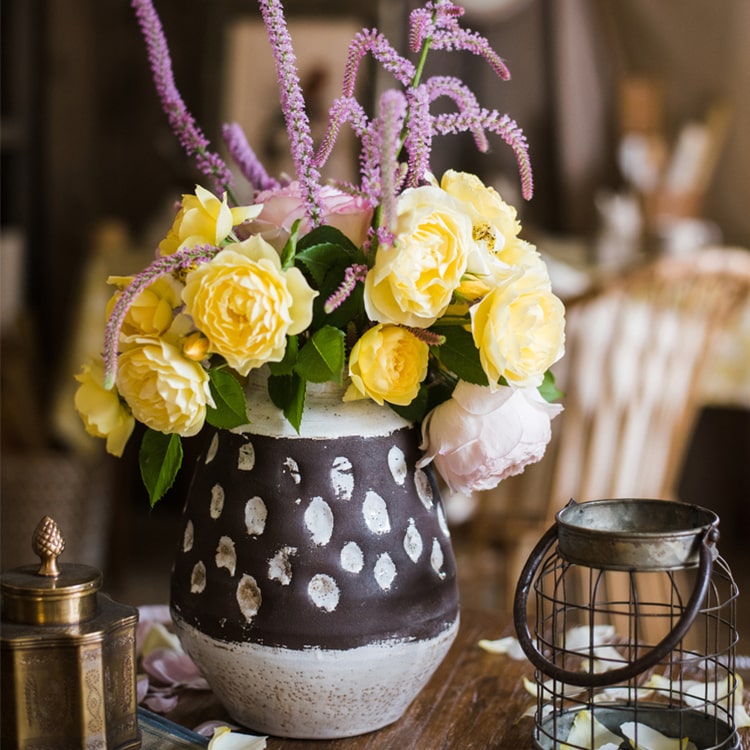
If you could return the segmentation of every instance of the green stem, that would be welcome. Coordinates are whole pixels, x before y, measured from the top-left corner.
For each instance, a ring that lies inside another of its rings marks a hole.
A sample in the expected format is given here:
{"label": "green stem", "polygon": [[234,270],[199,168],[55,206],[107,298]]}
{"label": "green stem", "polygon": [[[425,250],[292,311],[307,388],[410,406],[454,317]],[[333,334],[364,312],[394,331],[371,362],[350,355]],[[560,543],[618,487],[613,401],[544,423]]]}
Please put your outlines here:
{"label": "green stem", "polygon": [[439,326],[466,326],[471,320],[466,316],[444,316],[439,319]]}
{"label": "green stem", "polygon": [[[430,50],[432,41],[432,37],[427,37],[424,42],[422,47],[416,69],[410,85],[411,89],[417,88],[421,80],[426,62],[427,56]],[[408,130],[409,118],[407,113],[400,136],[396,156],[399,156],[408,135]]]}

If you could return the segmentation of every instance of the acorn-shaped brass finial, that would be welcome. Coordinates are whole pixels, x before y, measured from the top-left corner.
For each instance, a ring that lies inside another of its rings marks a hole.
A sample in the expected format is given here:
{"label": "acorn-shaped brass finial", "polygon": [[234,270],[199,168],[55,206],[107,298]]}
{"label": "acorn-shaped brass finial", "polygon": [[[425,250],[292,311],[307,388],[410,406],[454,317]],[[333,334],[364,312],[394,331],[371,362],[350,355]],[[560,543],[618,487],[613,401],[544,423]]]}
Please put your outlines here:
{"label": "acorn-shaped brass finial", "polygon": [[38,571],[38,575],[57,577],[60,572],[56,560],[65,548],[65,540],[56,522],[50,516],[44,516],[37,526],[33,534],[32,545],[34,552],[40,557],[41,565]]}

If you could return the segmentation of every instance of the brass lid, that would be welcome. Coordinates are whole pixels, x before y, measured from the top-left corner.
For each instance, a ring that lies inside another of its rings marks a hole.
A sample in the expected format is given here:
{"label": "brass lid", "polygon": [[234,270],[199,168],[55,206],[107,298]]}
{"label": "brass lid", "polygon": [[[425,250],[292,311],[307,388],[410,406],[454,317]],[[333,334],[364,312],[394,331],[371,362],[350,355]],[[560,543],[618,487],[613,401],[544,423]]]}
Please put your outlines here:
{"label": "brass lid", "polygon": [[65,541],[55,521],[46,515],[36,527],[32,540],[32,548],[39,557],[41,564],[23,566],[3,574],[1,587],[3,620],[25,625],[72,625],[92,618],[97,612],[97,593],[102,584],[102,575],[95,567],[78,564],[58,564],[58,558],[65,546]]}

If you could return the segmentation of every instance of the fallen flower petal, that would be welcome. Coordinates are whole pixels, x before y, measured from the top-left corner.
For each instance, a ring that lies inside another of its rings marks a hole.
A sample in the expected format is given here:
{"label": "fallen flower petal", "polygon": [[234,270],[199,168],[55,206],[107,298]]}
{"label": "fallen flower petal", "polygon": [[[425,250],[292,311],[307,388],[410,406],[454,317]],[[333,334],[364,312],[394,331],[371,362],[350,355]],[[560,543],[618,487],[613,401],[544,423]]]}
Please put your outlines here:
{"label": "fallen flower petal", "polygon": [[689,741],[688,737],[680,738],[674,738],[668,737],[646,725],[641,723],[629,722],[621,724],[620,729],[630,742],[631,746],[636,750],[697,750],[695,744]]}
{"label": "fallen flower petal", "polygon": [[173,693],[150,692],[143,701],[142,704],[151,711],[161,714],[167,713],[175,709],[178,703],[178,696]]}
{"label": "fallen flower petal", "polygon": [[233,732],[228,726],[220,726],[214,729],[213,736],[209,742],[208,750],[264,750],[266,747],[266,737]]}
{"label": "fallen flower petal", "polygon": [[[562,695],[565,697],[572,697],[581,694],[586,688],[563,683],[550,679],[544,682],[542,686],[542,692],[543,698],[551,698],[554,696],[560,696],[560,689],[562,686]],[[524,686],[529,693],[535,697],[538,695],[537,685],[535,682],[524,676],[523,681]]]}
{"label": "fallen flower petal", "polygon": [[198,690],[206,690],[210,689],[207,682],[200,674],[194,662],[184,653],[177,653],[168,649],[160,648],[152,651],[148,656],[143,659],[143,667],[150,676],[167,685],[176,686],[178,685]]}
{"label": "fallen flower petal", "polygon": [[184,653],[180,641],[176,634],[172,633],[160,622],[151,623],[143,638],[143,640],[140,650],[142,657],[146,657],[153,651],[159,649],[166,649],[174,651],[178,653]]}
{"label": "fallen flower petal", "polygon": [[572,750],[572,747],[579,748],[586,748],[590,750],[600,750],[608,745],[618,749],[623,739],[611,731],[594,717],[590,711],[583,709],[576,714],[565,744],[562,746],[562,750]]}
{"label": "fallen flower petal", "polygon": [[137,704],[141,703],[147,695],[150,685],[148,676],[144,674],[140,674],[137,676],[136,689],[136,696]]}
{"label": "fallen flower petal", "polygon": [[203,722],[193,729],[194,732],[208,738],[212,737],[216,729],[223,727],[232,730],[243,731],[239,725],[230,724],[222,720],[212,719]]}
{"label": "fallen flower petal", "polygon": [[511,636],[495,640],[481,639],[478,644],[480,648],[490,653],[499,654],[504,654],[515,660],[524,660],[526,656],[521,647],[517,639]]}
{"label": "fallen flower petal", "polygon": [[572,651],[578,653],[588,653],[591,647],[605,644],[611,642],[615,635],[615,628],[611,625],[597,625],[592,628],[588,626],[578,626],[568,629],[564,636],[564,643],[566,650]]}

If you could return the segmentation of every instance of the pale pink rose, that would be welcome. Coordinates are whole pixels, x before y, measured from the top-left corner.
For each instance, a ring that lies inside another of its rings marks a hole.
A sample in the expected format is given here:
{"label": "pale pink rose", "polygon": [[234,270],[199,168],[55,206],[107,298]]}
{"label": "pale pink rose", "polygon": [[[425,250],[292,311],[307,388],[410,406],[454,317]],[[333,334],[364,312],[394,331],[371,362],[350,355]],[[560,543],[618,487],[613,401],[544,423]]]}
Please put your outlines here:
{"label": "pale pink rose", "polygon": [[536,388],[512,388],[504,385],[492,392],[490,388],[459,381],[451,398],[431,411],[422,423],[422,449],[426,453],[417,465],[424,466],[433,461],[437,470],[452,490],[466,492],[492,489],[506,478],[522,472],[527,465],[537,462],[542,458],[551,437],[551,421],[562,409],[562,405],[545,402]]}
{"label": "pale pink rose", "polygon": [[[285,243],[295,221],[301,218],[300,235],[310,232],[311,227],[305,215],[304,204],[298,181],[294,181],[287,186],[262,192],[256,196],[255,203],[264,205],[261,214],[252,224],[252,231],[261,233],[265,239],[276,246]],[[332,186],[322,186],[320,194],[322,211],[325,223],[338,229],[344,234],[358,247],[364,243],[373,215],[373,209],[366,197],[347,194]]]}

